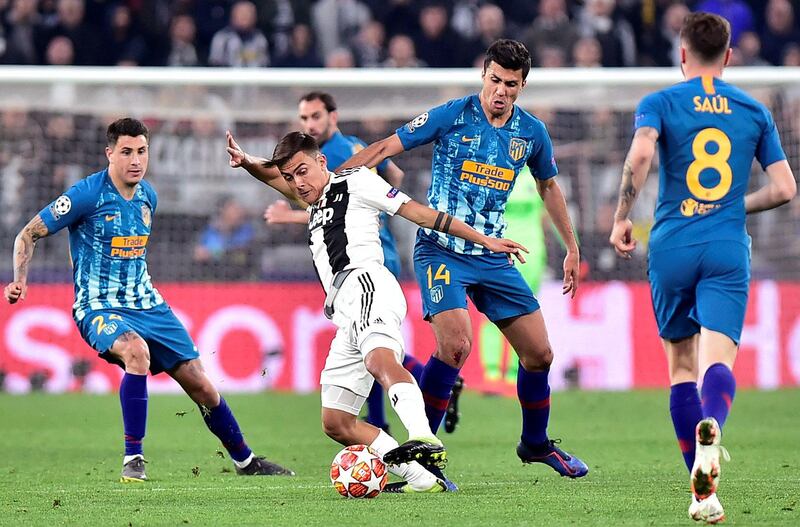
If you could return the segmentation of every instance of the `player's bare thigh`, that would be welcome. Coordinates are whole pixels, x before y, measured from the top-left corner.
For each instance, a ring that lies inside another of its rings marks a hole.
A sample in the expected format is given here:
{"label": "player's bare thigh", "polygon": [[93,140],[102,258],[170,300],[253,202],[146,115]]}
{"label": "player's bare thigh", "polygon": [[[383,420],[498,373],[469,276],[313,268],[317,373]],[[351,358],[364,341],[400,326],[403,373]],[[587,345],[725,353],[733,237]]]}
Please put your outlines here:
{"label": "player's bare thigh", "polygon": [[525,370],[530,371],[543,371],[549,368],[553,359],[553,354],[543,316],[539,308],[534,312],[501,320],[496,322],[497,327],[501,330],[505,337],[516,352]]}
{"label": "player's bare thigh", "polygon": [[470,352],[472,341],[472,328],[469,314],[466,309],[459,308],[443,311],[431,316],[430,321],[436,338],[437,346],[433,356],[453,367],[461,368]]}
{"label": "player's bare thigh", "polygon": [[149,347],[142,337],[134,331],[130,330],[121,334],[114,342],[109,352],[113,356],[124,364],[126,372],[139,375],[146,375],[150,364],[150,360]]}

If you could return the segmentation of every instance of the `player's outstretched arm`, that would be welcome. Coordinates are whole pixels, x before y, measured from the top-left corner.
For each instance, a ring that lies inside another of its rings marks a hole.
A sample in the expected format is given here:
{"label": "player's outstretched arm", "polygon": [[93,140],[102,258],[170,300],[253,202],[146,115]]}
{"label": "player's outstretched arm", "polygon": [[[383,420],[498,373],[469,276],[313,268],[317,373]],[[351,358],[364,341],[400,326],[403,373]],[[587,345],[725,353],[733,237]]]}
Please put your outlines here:
{"label": "player's outstretched arm", "polygon": [[437,211],[412,200],[400,206],[396,214],[424,228],[429,228],[467,240],[480,245],[493,252],[513,254],[520,262],[525,263],[523,252],[530,252],[523,246],[513,240],[493,238],[480,233],[459,220],[443,212]]}
{"label": "player's outstretched arm", "polygon": [[234,138],[230,131],[226,131],[227,148],[226,149],[230,157],[229,163],[232,168],[244,168],[250,175],[278,191],[295,204],[304,209],[309,206],[292,192],[277,168],[264,166],[266,159],[252,156],[243,151]]}
{"label": "player's outstretched arm", "polygon": [[48,229],[38,214],[18,233],[15,240],[13,258],[14,277],[13,281],[4,288],[4,296],[11,305],[25,298],[27,290],[27,281],[29,265],[32,259],[34,249],[36,241],[48,235]]}
{"label": "player's outstretched arm", "polygon": [[797,187],[793,173],[790,166],[786,160],[782,160],[771,164],[766,167],[766,172],[769,178],[769,182],[764,186],[757,190],[745,196],[745,209],[748,214],[773,209],[789,202],[796,195]]}
{"label": "player's outstretched arm", "polygon": [[566,247],[567,252],[563,265],[564,276],[562,288],[562,294],[569,294],[573,299],[577,292],[579,281],[579,275],[580,259],[579,250],[563,193],[555,177],[543,180],[536,180],[537,188],[550,218]]}
{"label": "player's outstretched arm", "polygon": [[632,143],[624,163],[619,194],[618,206],[615,214],[614,225],[609,240],[619,256],[629,259],[636,246],[636,242],[632,235],[633,225],[629,218],[630,213],[637,197],[647,178],[655,152],[659,132],[653,127],[642,127],[636,130]]}
{"label": "player's outstretched arm", "polygon": [[269,224],[285,224],[290,223],[303,224],[307,224],[309,220],[310,214],[306,211],[297,210],[291,209],[290,205],[285,200],[279,200],[267,207],[264,213],[264,220]]}
{"label": "player's outstretched arm", "polygon": [[362,166],[373,168],[388,158],[403,152],[404,148],[396,133],[391,136],[373,143],[357,153],[346,161],[339,167],[335,171],[337,172],[344,169]]}

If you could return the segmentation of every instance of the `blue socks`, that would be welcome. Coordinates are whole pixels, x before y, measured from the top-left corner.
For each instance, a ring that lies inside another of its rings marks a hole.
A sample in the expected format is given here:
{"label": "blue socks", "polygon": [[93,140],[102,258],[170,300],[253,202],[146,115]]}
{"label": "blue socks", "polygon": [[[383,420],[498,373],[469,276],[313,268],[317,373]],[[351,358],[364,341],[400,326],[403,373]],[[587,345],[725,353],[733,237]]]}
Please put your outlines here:
{"label": "blue socks", "polygon": [[697,389],[697,382],[685,382],[672,385],[670,395],[670,411],[678,443],[688,470],[691,471],[695,456],[695,429],[697,424],[703,417],[700,398]]}
{"label": "blue socks", "polygon": [[537,372],[527,372],[520,363],[517,376],[517,392],[522,411],[522,430],[521,439],[529,447],[543,446],[548,441],[547,431],[550,409],[550,389],[548,381],[549,371]]}
{"label": "blue socks", "polygon": [[225,400],[220,395],[220,404],[211,410],[200,406],[201,414],[209,430],[220,439],[223,445],[233,460],[240,462],[245,461],[252,453],[245,441],[237,422]]}
{"label": "blue socks", "polygon": [[147,387],[147,376],[129,373],[125,373],[121,382],[119,394],[123,418],[125,455],[127,456],[143,454],[142,441],[145,435],[147,415],[148,396]]}
{"label": "blue socks", "polygon": [[426,415],[432,432],[436,433],[445,415],[453,387],[458,376],[459,370],[432,356],[424,367],[419,380],[419,384],[424,398]]}
{"label": "blue socks", "polygon": [[425,367],[421,362],[414,357],[410,355],[406,354],[403,360],[403,366],[406,370],[410,372],[419,385],[420,381]]}
{"label": "blue socks", "polygon": [[704,376],[702,390],[702,413],[704,417],[712,417],[716,419],[722,429],[727,417],[733,400],[735,395],[736,385],[735,379],[730,368],[721,363],[716,363],[708,368]]}
{"label": "blue socks", "polygon": [[367,398],[367,409],[366,422],[383,430],[388,424],[386,418],[386,416],[383,393],[383,388],[378,382],[374,382],[369,395]]}

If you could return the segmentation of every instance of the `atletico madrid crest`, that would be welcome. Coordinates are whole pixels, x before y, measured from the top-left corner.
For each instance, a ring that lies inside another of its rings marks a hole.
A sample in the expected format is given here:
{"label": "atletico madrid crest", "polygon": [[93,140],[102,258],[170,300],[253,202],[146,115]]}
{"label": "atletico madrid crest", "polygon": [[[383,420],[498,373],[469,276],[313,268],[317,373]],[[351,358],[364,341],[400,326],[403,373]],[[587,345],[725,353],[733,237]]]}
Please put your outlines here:
{"label": "atletico madrid crest", "polygon": [[512,138],[509,145],[509,156],[515,161],[519,161],[525,154],[527,143],[524,139],[516,138]]}
{"label": "atletico madrid crest", "polygon": [[151,213],[150,208],[146,205],[141,205],[142,220],[145,226],[150,227],[151,223]]}

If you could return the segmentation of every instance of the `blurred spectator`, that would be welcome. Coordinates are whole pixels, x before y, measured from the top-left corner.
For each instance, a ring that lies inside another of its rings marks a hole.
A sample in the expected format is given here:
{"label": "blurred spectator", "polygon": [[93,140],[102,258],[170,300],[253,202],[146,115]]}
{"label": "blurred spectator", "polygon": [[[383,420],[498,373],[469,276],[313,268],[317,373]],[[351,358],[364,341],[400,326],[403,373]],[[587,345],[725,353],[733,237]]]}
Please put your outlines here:
{"label": "blurred spectator", "polygon": [[46,55],[50,41],[57,37],[66,37],[71,41],[74,54],[73,63],[77,65],[101,65],[103,49],[100,43],[99,34],[97,29],[84,22],[84,0],[58,0],[56,16],[51,25],[45,24],[37,27],[33,37],[36,45],[40,63],[45,63]]}
{"label": "blurred spectator", "polygon": [[388,58],[383,64],[384,67],[393,68],[415,68],[424,67],[427,65],[417,57],[414,43],[412,39],[406,35],[398,34],[390,39],[388,49]]}
{"label": "blurred spectator", "polygon": [[483,3],[482,0],[455,0],[451,17],[453,29],[465,39],[474,39],[478,33],[476,25],[477,15],[479,7]]}
{"label": "blurred spectator", "polygon": [[453,67],[457,62],[457,54],[462,44],[459,35],[449,28],[449,19],[445,3],[434,2],[423,7],[419,16],[420,31],[416,34],[415,43],[419,58],[431,67]]}
{"label": "blurred spectator", "polygon": [[378,21],[372,20],[363,25],[355,39],[351,48],[356,59],[358,66],[363,67],[377,67],[381,65],[386,58],[384,46],[385,42],[385,33],[384,26]]}
{"label": "blurred spectator", "polygon": [[322,62],[316,52],[313,39],[313,34],[310,27],[304,24],[297,24],[292,30],[291,42],[288,50],[286,54],[277,58],[273,66],[280,67],[307,68],[315,68],[323,66]]}
{"label": "blurred spectator", "polygon": [[253,0],[257,7],[258,15],[257,26],[269,40],[273,57],[283,57],[289,55],[292,42],[294,28],[300,25],[310,26],[311,16],[311,6],[317,0]]}
{"label": "blurred spectator", "polygon": [[212,40],[209,56],[209,64],[213,66],[236,67],[264,67],[269,65],[269,53],[267,40],[261,31],[256,28],[257,14],[255,5],[248,1],[239,1],[233,5],[230,17],[230,24],[215,34]]}
{"label": "blurred spectator", "polygon": [[254,227],[247,219],[245,211],[239,203],[231,196],[225,196],[218,201],[214,215],[200,236],[194,250],[194,261],[213,276],[222,279],[239,278],[253,270],[255,233]]}
{"label": "blurred spectator", "polygon": [[324,68],[355,68],[355,62],[353,54],[348,48],[338,48],[329,52],[325,57],[325,61]]}
{"label": "blurred spectator", "polygon": [[738,52],[738,65],[745,66],[767,66],[770,64],[761,57],[761,42],[757,33],[750,31],[741,33],[736,49]]}
{"label": "blurred spectator", "polygon": [[792,67],[800,67],[800,44],[794,43],[788,45],[784,48],[784,52],[782,65]]}
{"label": "blurred spectator", "polygon": [[569,54],[578,38],[577,28],[569,18],[565,0],[539,0],[539,14],[534,20],[532,24],[523,35],[522,41],[531,53],[534,64],[544,67],[542,57],[544,48],[559,49],[564,57]]}
{"label": "blurred spectator", "polygon": [[787,45],[800,42],[800,32],[795,26],[795,17],[793,5],[787,0],[769,0],[766,9],[766,26],[763,32],[761,41],[762,49],[762,57],[774,65],[782,65],[784,49]]}
{"label": "blurred spectator", "polygon": [[55,36],[48,44],[46,52],[45,64],[57,66],[70,66],[75,64],[74,59],[74,49],[72,41],[68,38],[64,36]]}
{"label": "blurred spectator", "polygon": [[575,45],[572,52],[573,65],[576,67],[591,68],[602,67],[601,58],[602,60],[602,49],[598,40],[592,37],[585,37],[578,40]]}
{"label": "blurred spectator", "polygon": [[654,31],[641,38],[642,45],[640,61],[647,65],[666,67],[671,66],[677,66],[681,65],[680,48],[680,32],[684,19],[690,12],[689,8],[681,3],[674,3],[667,8],[662,17],[659,31]]}
{"label": "blurred spectator", "polygon": [[173,18],[169,28],[170,40],[163,63],[165,66],[180,67],[185,67],[198,66],[202,65],[195,41],[196,41],[196,26],[193,18],[188,15],[178,15]]}
{"label": "blurred spectator", "polygon": [[320,0],[312,7],[312,24],[318,39],[317,44],[319,53],[326,54],[331,50],[345,46],[356,36],[361,26],[369,21],[371,17],[369,9],[358,0]]}
{"label": "blurred spectator", "polygon": [[487,3],[481,6],[477,13],[477,33],[476,37],[464,43],[460,66],[471,66],[477,57],[483,56],[490,45],[498,39],[505,37],[505,17],[502,10],[496,5]]}
{"label": "blurred spectator", "polygon": [[615,15],[616,0],[587,0],[579,15],[579,29],[581,37],[594,37],[600,45],[602,58],[601,62],[603,66],[610,67],[633,66],[636,60],[636,45],[631,25],[624,19]]}
{"label": "blurred spectator", "polygon": [[752,11],[744,0],[701,0],[695,7],[694,11],[703,11],[713,13],[722,16],[728,20],[731,26],[731,46],[737,46],[740,35],[744,32],[753,30],[755,26]]}
{"label": "blurred spectator", "polygon": [[104,63],[108,65],[116,65],[122,62],[141,66],[145,61],[147,52],[147,44],[139,28],[133,19],[129,8],[125,5],[120,4],[112,8],[109,22],[106,33],[104,47],[106,55]]}
{"label": "blurred spectator", "polygon": [[42,170],[41,164],[45,149],[41,127],[32,119],[29,112],[23,108],[14,108],[12,101],[5,101],[13,105],[0,113],[0,211],[0,226],[14,231],[21,227],[21,222],[26,221],[32,216],[33,211],[25,209],[27,205],[34,202],[26,198],[28,193],[33,192],[36,185],[30,184]]}
{"label": "blurred spectator", "polygon": [[39,24],[41,19],[37,10],[37,0],[13,0],[10,9],[4,14],[0,9],[0,40],[4,32],[5,51],[0,50],[0,63],[11,64],[37,64],[37,56],[34,38],[35,27]]}
{"label": "blurred spectator", "polygon": [[390,37],[399,34],[414,34],[419,30],[418,21],[418,8],[416,4],[422,3],[422,2],[411,0],[367,0],[370,7],[375,18],[383,23],[387,36]]}
{"label": "blurred spectator", "polygon": [[558,47],[546,46],[546,45],[539,48],[537,55],[538,55],[538,66],[544,68],[559,68],[568,66],[567,61],[567,53],[562,48]]}

